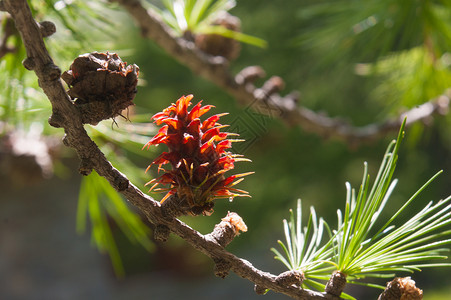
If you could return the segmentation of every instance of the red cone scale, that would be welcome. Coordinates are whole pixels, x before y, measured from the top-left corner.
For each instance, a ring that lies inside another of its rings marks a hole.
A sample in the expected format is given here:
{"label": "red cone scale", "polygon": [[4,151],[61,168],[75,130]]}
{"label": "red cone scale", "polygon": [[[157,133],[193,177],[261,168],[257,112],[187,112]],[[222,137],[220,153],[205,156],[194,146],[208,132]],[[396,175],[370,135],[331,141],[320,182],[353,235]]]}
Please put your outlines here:
{"label": "red cone scale", "polygon": [[[210,110],[214,106],[210,105],[202,106],[200,101],[188,112],[188,108],[191,104],[192,95],[182,97],[161,112],[156,114],[152,118],[157,125],[163,125],[158,132],[143,148],[164,143],[170,151],[161,153],[149,166],[146,171],[153,165],[158,165],[158,171],[164,172],[161,176],[148,182],[146,185],[151,185],[150,191],[167,192],[161,201],[161,204],[169,198],[176,199],[182,211],[195,215],[200,214],[206,215],[211,214],[214,200],[218,198],[228,198],[232,199],[237,196],[249,196],[247,192],[233,187],[244,178],[240,178],[253,172],[232,175],[226,178],[225,173],[234,168],[234,163],[238,161],[250,161],[240,156],[227,151],[235,140],[227,138],[235,134],[220,131],[225,127],[217,122],[223,114],[216,114],[201,122],[200,117]],[[169,163],[173,167],[167,170],[161,167]],[[162,185],[169,185],[161,189]]]}

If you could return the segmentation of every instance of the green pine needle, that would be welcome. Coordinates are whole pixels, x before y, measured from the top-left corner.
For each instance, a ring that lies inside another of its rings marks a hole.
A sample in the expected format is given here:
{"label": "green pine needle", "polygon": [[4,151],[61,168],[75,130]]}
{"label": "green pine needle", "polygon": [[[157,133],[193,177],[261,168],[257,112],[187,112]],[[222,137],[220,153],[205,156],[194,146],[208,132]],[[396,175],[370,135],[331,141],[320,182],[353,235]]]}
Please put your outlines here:
{"label": "green pine needle", "polygon": [[283,220],[286,244],[278,240],[278,242],[283,251],[283,254],[273,247],[271,250],[276,256],[274,257],[279,260],[290,270],[297,270],[303,272],[305,276],[310,279],[305,284],[315,285],[322,284],[313,279],[327,279],[336,267],[330,261],[333,252],[331,248],[332,240],[321,246],[324,230],[327,225],[321,217],[318,222],[315,210],[311,207],[309,219],[306,226],[302,228],[302,213],[301,200],[298,200],[296,215],[296,220],[292,210],[290,210],[290,221]]}
{"label": "green pine needle", "polygon": [[[301,203],[298,201],[297,218],[295,219],[292,210],[290,221],[284,220],[284,227],[286,243],[279,241],[282,252],[272,249],[278,259],[290,270],[301,270],[307,278],[302,285],[324,291],[324,285],[321,281],[328,280],[332,271],[337,270],[347,275],[347,282],[384,289],[384,287],[371,282],[360,282],[364,278],[385,278],[394,277],[399,272],[414,272],[426,267],[449,267],[451,264],[434,262],[448,258],[443,254],[450,250],[451,238],[451,196],[436,203],[430,202],[421,210],[401,225],[394,225],[399,216],[442,171],[438,172],[429,180],[384,224],[380,225],[378,220],[398,181],[392,179],[398,157],[398,153],[406,121],[404,120],[397,139],[388,146],[378,173],[370,189],[367,164],[365,163],[362,183],[357,194],[350,184],[346,183],[347,193],[344,212],[338,210],[338,226],[332,231],[324,220],[317,221],[315,210],[312,207],[307,226],[301,229],[302,219]],[[322,238],[324,230],[328,232],[330,237],[328,241]],[[348,295],[342,295],[349,300],[353,298]]]}
{"label": "green pine needle", "polygon": [[108,215],[112,218],[132,243],[139,244],[149,251],[153,250],[154,246],[149,237],[149,228],[143,223],[138,215],[131,211],[125,202],[109,184],[109,183],[94,171],[88,176],[83,177],[82,183],[80,189],[78,206],[77,211],[77,221],[76,226],[78,234],[85,233],[88,215],[91,222],[92,228],[92,238],[98,249],[109,254],[115,272],[118,277],[122,277],[125,273],[119,251],[109,224]]}
{"label": "green pine needle", "polygon": [[396,185],[397,180],[391,180],[396,164],[400,143],[402,139],[405,121],[401,128],[397,141],[392,142],[388,148],[378,174],[369,193],[367,166],[365,165],[364,178],[358,194],[347,183],[347,198],[344,216],[339,210],[339,222],[338,227],[333,237],[337,254],[334,258],[339,270],[348,276],[348,281],[353,282],[354,278],[379,277],[388,272],[393,273],[403,271],[418,271],[420,267],[435,266],[437,264],[423,263],[430,260],[447,258],[441,254],[449,249],[439,247],[448,244],[450,240],[435,241],[444,236],[449,236],[449,231],[436,232],[450,224],[451,207],[448,203],[451,197],[441,201],[434,205],[430,202],[425,208],[412,217],[402,225],[397,228],[391,224],[398,216],[441,172],[437,173],[425,184],[382,226],[374,234],[372,229],[376,228],[378,219]]}
{"label": "green pine needle", "polygon": [[162,0],[166,10],[161,10],[152,4],[148,4],[152,9],[161,15],[163,19],[174,31],[178,36],[182,36],[187,32],[194,34],[215,34],[219,35],[252,45],[263,48],[267,46],[266,41],[256,37],[239,32],[227,29],[222,26],[212,25],[220,13],[227,12],[236,5],[236,1],[232,0],[200,0],[196,1],[190,0]]}

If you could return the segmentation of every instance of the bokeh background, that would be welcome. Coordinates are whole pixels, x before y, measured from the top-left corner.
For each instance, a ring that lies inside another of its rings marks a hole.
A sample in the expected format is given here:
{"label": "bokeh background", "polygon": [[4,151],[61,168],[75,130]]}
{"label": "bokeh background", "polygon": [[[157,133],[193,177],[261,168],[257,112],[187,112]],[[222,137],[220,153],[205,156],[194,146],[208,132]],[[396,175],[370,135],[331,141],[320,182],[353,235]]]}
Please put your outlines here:
{"label": "bokeh background", "polygon": [[[36,78],[20,66],[25,54],[19,38],[13,34],[7,42],[18,50],[0,58],[0,276],[0,299],[231,299],[262,298],[254,293],[252,284],[232,274],[223,280],[213,276],[213,262],[173,235],[165,244],[151,242],[151,229],[141,229],[148,241],[131,241],[121,229],[117,207],[109,205],[114,197],[101,179],[94,174],[84,179],[77,173],[78,159],[73,151],[62,146],[63,131],[49,127],[50,105],[37,85]],[[143,38],[131,19],[120,6],[102,1],[34,1],[29,1],[38,20],[52,20],[59,31],[47,40],[47,45],[57,65],[65,71],[79,54],[95,51],[117,52],[123,60],[140,66],[140,81],[134,107],[128,111],[131,122],[117,119],[117,127],[110,119],[87,129],[111,161],[140,188],[156,174],[143,174],[146,167],[161,150],[141,151],[142,146],[155,132],[155,127],[146,125],[152,115],[176,101],[181,95],[194,94],[194,98],[216,106],[212,113],[230,112],[222,120],[222,124],[235,124],[245,142],[235,148],[253,162],[237,164],[236,173],[256,171],[239,185],[253,197],[217,201],[214,215],[207,217],[184,217],[183,221],[202,233],[208,233],[229,210],[239,213],[250,229],[227,246],[231,252],[250,261],[258,268],[276,274],[285,270],[270,251],[283,236],[282,221],[300,197],[305,213],[311,205],[330,224],[336,224],[336,210],[344,206],[346,180],[355,187],[360,184],[364,161],[368,161],[370,173],[374,177],[388,142],[397,136],[395,132],[377,141],[355,147],[307,133],[298,127],[287,127],[278,116],[264,116],[252,113],[252,107],[243,107],[217,86],[198,76],[169,56],[152,41]],[[299,104],[319,112],[342,118],[358,126],[383,121],[441,94],[451,85],[451,29],[450,6],[432,1],[372,1],[248,0],[239,2],[230,12],[241,19],[243,32],[262,38],[269,44],[264,49],[243,44],[240,56],[230,64],[232,71],[237,72],[248,65],[261,65],[268,75],[280,75],[287,86],[282,94],[298,90],[301,95]],[[400,180],[385,213],[394,212],[425,182],[439,170],[446,171],[418,199],[411,213],[418,210],[431,200],[437,201],[451,195],[451,118],[449,114],[409,127],[401,148],[396,177]],[[411,276],[424,291],[426,300],[449,299],[451,282],[450,269],[426,269]],[[346,290],[358,299],[376,299],[380,290],[350,286]],[[101,207],[101,221],[96,221],[91,207]],[[3,35],[7,29],[7,15],[0,12]],[[265,299],[288,299],[269,291]],[[134,220],[146,221],[135,211]],[[161,8],[161,2],[151,1]],[[162,195],[152,194],[158,200]]]}

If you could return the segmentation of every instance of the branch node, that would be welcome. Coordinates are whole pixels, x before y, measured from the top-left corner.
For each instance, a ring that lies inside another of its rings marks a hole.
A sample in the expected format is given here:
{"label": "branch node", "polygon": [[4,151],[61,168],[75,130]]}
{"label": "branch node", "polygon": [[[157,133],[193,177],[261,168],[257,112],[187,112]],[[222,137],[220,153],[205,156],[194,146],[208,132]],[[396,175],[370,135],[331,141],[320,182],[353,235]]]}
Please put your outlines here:
{"label": "branch node", "polygon": [[87,158],[82,158],[81,161],[79,168],[79,173],[84,176],[85,176],[89,175],[92,171],[93,169],[93,165],[91,160]]}
{"label": "branch node", "polygon": [[39,28],[41,32],[41,34],[43,38],[48,37],[50,36],[56,32],[56,27],[54,23],[49,21],[41,21],[43,22],[39,22]]}
{"label": "branch node", "polygon": [[279,92],[284,89],[285,85],[285,84],[282,78],[278,76],[273,76],[265,82],[261,88],[256,90],[254,95],[257,99],[262,100],[274,94]]}
{"label": "branch node", "polygon": [[270,290],[265,287],[257,284],[255,285],[254,286],[254,290],[256,294],[260,295],[264,295]]}
{"label": "branch node", "polygon": [[157,240],[155,241],[166,242],[168,238],[170,233],[170,229],[165,225],[161,224],[159,224],[155,226],[154,233],[154,239]]}
{"label": "branch node", "polygon": [[302,272],[295,270],[291,270],[282,273],[277,276],[275,280],[280,285],[286,287],[290,286],[294,284],[299,287],[300,287],[305,278],[304,274]]}
{"label": "branch node", "polygon": [[246,84],[255,82],[258,79],[265,77],[266,75],[265,71],[259,66],[250,66],[241,70],[235,77],[235,81],[240,85],[246,85]]}
{"label": "branch node", "polygon": [[220,258],[213,258],[215,265],[214,272],[215,276],[219,277],[224,279],[229,273],[231,266],[230,262]]}
{"label": "branch node", "polygon": [[397,300],[401,299],[420,300],[423,298],[423,291],[415,286],[415,282],[410,277],[406,277],[402,278],[396,277],[391,281],[387,283],[387,286],[383,293],[379,296],[378,300]]}
{"label": "branch node", "polygon": [[64,121],[64,119],[62,115],[57,111],[53,111],[52,115],[49,117],[48,122],[52,127],[59,128],[63,127]]}
{"label": "branch node", "polygon": [[286,101],[283,102],[289,102],[294,106],[289,108],[292,110],[294,110],[301,97],[301,95],[299,91],[293,91],[291,92],[282,98]]}
{"label": "branch node", "polygon": [[61,75],[61,70],[59,67],[52,63],[49,63],[45,65],[44,70],[44,80],[49,81],[59,80],[59,79]]}
{"label": "branch node", "polygon": [[247,227],[241,217],[236,213],[232,212],[228,212],[227,216],[224,218],[222,220],[219,224],[215,225],[214,229],[209,235],[217,242],[223,247],[226,247],[238,234],[239,236],[240,231],[247,232]]}
{"label": "branch node", "polygon": [[23,65],[27,70],[32,71],[36,66],[36,64],[33,58],[32,57],[29,57],[25,58],[22,62]]}
{"label": "branch node", "polygon": [[347,282],[345,274],[339,271],[334,271],[326,285],[325,290],[325,292],[334,296],[340,296],[344,289]]}

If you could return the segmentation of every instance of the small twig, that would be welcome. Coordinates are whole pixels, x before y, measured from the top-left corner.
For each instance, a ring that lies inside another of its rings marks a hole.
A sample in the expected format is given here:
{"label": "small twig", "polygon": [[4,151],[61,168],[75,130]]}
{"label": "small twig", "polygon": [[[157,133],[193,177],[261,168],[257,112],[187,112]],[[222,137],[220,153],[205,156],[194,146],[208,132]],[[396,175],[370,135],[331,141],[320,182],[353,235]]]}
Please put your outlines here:
{"label": "small twig", "polygon": [[[332,138],[344,141],[354,147],[361,144],[378,140],[389,132],[397,131],[406,115],[408,116],[408,125],[417,122],[426,121],[434,115],[447,113],[450,104],[449,96],[443,95],[405,113],[393,119],[389,119],[381,123],[370,124],[362,127],[356,127],[349,123],[338,118],[332,118],[315,112],[305,107],[296,104],[291,95],[283,97],[276,93],[264,93],[251,82],[243,80],[242,76],[233,77],[230,72],[227,60],[221,57],[213,57],[203,53],[195,47],[193,43],[183,39],[175,37],[171,30],[154,11],[145,9],[138,0],[111,0],[119,3],[128,11],[140,28],[143,36],[153,40],[173,57],[196,73],[211,81],[226,91],[244,105],[251,105],[257,101],[259,110],[263,106],[273,116],[274,112],[289,125],[298,125],[305,131],[316,134],[324,138]],[[443,97],[448,100],[443,101]]]}
{"label": "small twig", "polygon": [[152,223],[166,226],[172,232],[176,234],[200,251],[216,261],[226,265],[238,275],[251,281],[259,286],[282,293],[297,299],[326,299],[337,300],[341,298],[322,293],[302,289],[294,285],[288,286],[279,283],[276,276],[258,269],[249,262],[234,255],[226,250],[213,238],[209,235],[203,235],[175,218],[169,218],[162,214],[160,204],[145,194],[130,182],[124,175],[114,168],[97,146],[87,134],[83,126],[80,114],[66,93],[59,77],[60,72],[58,67],[53,62],[43,42],[39,26],[32,17],[31,12],[25,0],[4,0],[4,7],[11,14],[22,37],[27,53],[26,65],[36,73],[41,87],[51,102],[53,109],[53,114],[49,121],[52,126],[64,128],[66,135],[63,141],[65,145],[74,148],[83,163],[83,171],[88,172],[90,168],[94,169],[97,173],[107,179],[109,183],[131,203],[140,209]]}

